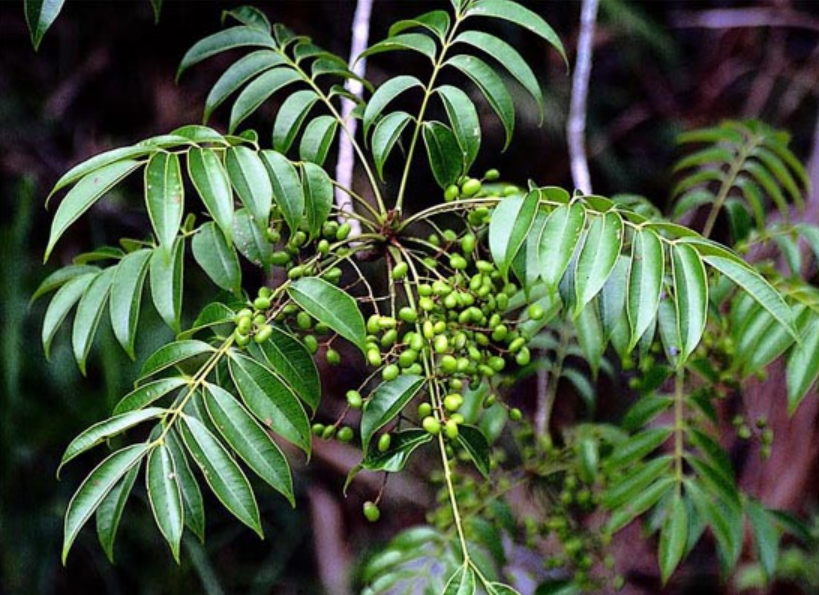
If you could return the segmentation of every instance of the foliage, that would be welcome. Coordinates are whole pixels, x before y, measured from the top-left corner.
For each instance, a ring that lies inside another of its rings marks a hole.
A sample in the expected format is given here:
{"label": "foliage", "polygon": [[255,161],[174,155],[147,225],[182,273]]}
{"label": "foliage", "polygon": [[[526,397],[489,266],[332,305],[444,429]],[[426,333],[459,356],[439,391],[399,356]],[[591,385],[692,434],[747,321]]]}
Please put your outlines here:
{"label": "foliage", "polygon": [[[498,20],[523,27],[566,56],[552,28],[540,16],[509,0],[453,0],[451,12],[437,10],[392,25],[387,38],[362,53],[411,52],[430,62],[427,80],[400,73],[372,89],[366,101],[349,94],[343,83],[357,77],[341,59],[247,6],[225,13],[232,25],[196,43],[183,58],[178,74],[228,49],[251,50],[225,69],[206,99],[204,118],[231,101],[228,134],[195,124],[93,157],[65,173],[51,193],[67,190],[54,214],[45,259],[69,227],[107,193],[141,172],[145,208],[153,234],[87,252],[44,280],[33,299],[54,293],[44,316],[42,339],[47,355],[58,330],[74,310],[71,345],[82,372],[103,319],[133,359],[147,290],[154,310],[177,337],[146,357],[132,391],[122,397],[110,417],[87,428],[68,445],[61,466],[102,444],[114,447],[78,487],[65,515],[64,562],[80,530],[95,516],[101,545],[110,559],[124,506],[143,467],[149,507],[176,560],[187,528],[203,540],[206,526],[202,481],[235,518],[262,536],[262,519],[247,468],[294,506],[293,478],[286,452],[310,455],[314,438],[361,441],[362,460],[348,475],[347,486],[360,470],[399,472],[421,451],[439,457],[444,506],[430,514],[430,525],[398,535],[362,572],[369,592],[516,593],[504,571],[503,536],[536,546],[554,534],[564,553],[553,562],[570,573],[575,589],[588,589],[598,578],[590,572],[615,533],[640,516],[658,536],[658,560],[663,583],[710,528],[726,573],[737,565],[747,518],[766,578],[774,575],[782,519],[738,489],[729,458],[718,442],[714,402],[736,375],[757,373],[778,356],[788,357],[789,404],[794,411],[818,377],[816,291],[801,279],[796,234],[806,238],[819,256],[819,234],[814,227],[765,226],[770,201],[782,213],[800,200],[808,182],[784,135],[757,123],[731,123],[682,135],[680,142],[708,144],[680,161],[674,215],[668,220],[638,197],[585,196],[554,187],[503,185],[496,170],[471,176],[483,133],[474,96],[486,101],[511,143],[515,127],[514,84],[544,109],[539,81],[515,48],[481,28]],[[636,365],[632,382],[641,394],[618,424],[582,423],[555,434],[551,418],[561,380],[568,380],[593,411],[598,370],[613,376]],[[323,394],[315,356],[337,366],[343,354],[366,361],[373,373],[348,392],[345,411],[332,424],[312,423]],[[349,135],[374,200],[338,185],[324,166],[337,135]],[[774,241],[788,259],[791,275],[785,279],[764,262],[751,267],[736,251],[709,238],[719,216],[726,214],[737,249]],[[534,413],[534,428],[505,397],[505,387],[536,371],[552,378],[543,397],[523,408]],[[214,284],[215,298],[190,322],[184,303],[189,256]],[[546,520],[538,524],[517,520],[501,496],[526,479]],[[412,213],[410,170],[428,166],[445,200]],[[240,126],[271,99],[279,99],[269,149],[259,133]],[[353,138],[339,111],[342,99],[356,102],[364,138]],[[701,207],[709,209],[702,234],[679,223]],[[397,148],[405,149],[397,185],[387,175]],[[405,580],[435,561],[428,586]],[[260,269],[269,283],[253,288],[246,280],[251,266]],[[368,520],[378,520],[380,493],[363,508]],[[336,208],[334,191],[348,195],[356,211]],[[378,262],[378,280],[361,272],[364,261]],[[473,95],[446,81],[450,75],[470,84]],[[764,445],[772,440],[763,423],[757,428]],[[351,235],[351,219],[359,221],[364,232]],[[524,474],[506,461],[520,456]],[[403,111],[410,98],[416,98],[416,111]],[[740,419],[739,435],[754,432]]]}

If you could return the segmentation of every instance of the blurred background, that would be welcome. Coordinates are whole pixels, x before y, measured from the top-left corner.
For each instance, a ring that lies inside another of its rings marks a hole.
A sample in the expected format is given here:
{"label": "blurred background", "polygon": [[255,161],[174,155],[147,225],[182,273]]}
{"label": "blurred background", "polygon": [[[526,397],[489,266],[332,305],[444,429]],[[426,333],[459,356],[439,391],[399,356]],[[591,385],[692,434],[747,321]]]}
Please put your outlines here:
{"label": "blurred background", "polygon": [[[65,328],[55,342],[50,363],[45,361],[39,337],[45,301],[29,306],[29,297],[46,275],[81,251],[149,228],[136,197],[120,196],[101,202],[66,236],[49,264],[41,264],[50,221],[43,205],[50,188],[70,166],[98,152],[200,121],[206,93],[233,55],[210,60],[173,82],[179,59],[195,41],[219,29],[221,11],[240,3],[166,1],[157,25],[148,0],[111,2],[69,1],[36,53],[30,44],[21,1],[0,1],[0,390],[0,595],[91,593],[344,593],[345,575],[366,552],[403,527],[422,521],[432,494],[410,473],[392,484],[385,506],[393,511],[377,526],[366,526],[359,513],[368,485],[340,497],[346,470],[357,462],[355,451],[320,447],[309,469],[298,470],[299,505],[295,512],[268,490],[259,490],[268,539],[261,541],[211,505],[206,546],[186,538],[181,566],[174,563],[144,504],[132,499],[120,528],[115,566],[107,562],[91,527],[82,532],[65,568],[59,562],[63,513],[74,489],[94,463],[85,459],[56,480],[55,471],[63,449],[77,433],[108,414],[137,369],[103,331],[82,378],[73,361]],[[819,188],[819,1],[601,0],[589,102],[588,147],[594,191],[600,194],[631,193],[645,195],[663,209],[670,193],[677,132],[731,118],[755,117],[792,133],[795,152],[811,166],[814,188]],[[484,146],[475,171],[497,167],[507,180],[571,187],[564,130],[571,81],[557,53],[519,28],[510,28],[505,37],[527,57],[541,79],[547,99],[545,121],[539,126],[536,106],[521,98],[514,143],[504,152],[501,126],[486,109]],[[785,416],[784,384],[774,371],[745,395],[750,416],[765,414],[774,426],[778,438],[768,462],[742,452],[737,459],[743,484],[771,504],[810,516],[819,500],[817,397],[808,398],[794,421]],[[258,1],[271,20],[281,22],[332,51],[347,56],[353,0]],[[573,61],[581,6],[576,1],[523,2],[545,17],[559,33]],[[442,2],[375,0],[371,40],[381,40],[391,22],[448,4]],[[779,587],[781,593],[819,593],[819,552],[808,552],[794,562],[804,577]],[[385,54],[369,61],[369,78],[376,84],[399,68],[422,70],[423,64]],[[657,587],[639,588],[641,574],[657,574],[648,549],[636,551],[627,573],[633,593],[653,593]],[[736,585],[701,584],[695,567],[683,570],[691,579],[668,588],[666,593],[733,593]],[[439,199],[439,189],[423,173],[414,182],[411,209]],[[143,316],[148,333],[137,348],[142,357],[168,334],[159,321]],[[188,303],[195,312],[198,282],[207,298],[204,280],[193,278]],[[270,134],[264,111],[248,124]],[[221,109],[210,124],[224,130],[228,113]],[[818,196],[804,215],[816,224]],[[352,381],[361,371],[344,369]]]}

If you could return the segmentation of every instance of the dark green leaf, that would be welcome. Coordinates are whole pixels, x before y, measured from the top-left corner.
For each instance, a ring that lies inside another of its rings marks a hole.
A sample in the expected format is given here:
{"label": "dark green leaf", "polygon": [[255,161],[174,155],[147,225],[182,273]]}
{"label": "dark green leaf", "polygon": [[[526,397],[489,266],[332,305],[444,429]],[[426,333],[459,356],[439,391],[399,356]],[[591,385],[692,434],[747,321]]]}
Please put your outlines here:
{"label": "dark green leaf", "polygon": [[98,539],[110,563],[114,564],[114,546],[116,535],[125,506],[139,471],[138,466],[133,466],[126,474],[114,487],[103,500],[96,511],[96,522]]}
{"label": "dark green leaf", "polygon": [[333,205],[333,186],[331,178],[323,168],[313,163],[302,163],[302,184],[304,189],[305,209],[308,226],[309,235],[312,239],[317,236],[321,230],[322,226],[327,220]]}
{"label": "dark green leaf", "polygon": [[403,111],[397,111],[387,115],[379,121],[374,130],[371,143],[374,163],[379,176],[383,181],[383,167],[390,154],[405,128],[412,120],[412,116]]}
{"label": "dark green leaf", "polygon": [[652,452],[667,440],[672,433],[671,428],[650,428],[639,433],[633,436],[626,441],[616,446],[610,457],[607,459],[607,465],[613,468],[621,469],[634,462],[640,460],[648,454]]}
{"label": "dark green leaf", "polygon": [[302,90],[294,93],[287,98],[278,110],[273,130],[273,147],[277,152],[286,153],[289,149],[311,109],[319,98],[318,94],[311,90]]}
{"label": "dark green leaf", "polygon": [[658,480],[645,489],[612,513],[607,526],[610,531],[616,532],[624,527],[638,516],[650,508],[668,493],[678,483],[674,477],[666,477]]}
{"label": "dark green leaf", "polygon": [[171,431],[165,437],[166,443],[173,458],[184,507],[184,517],[185,523],[200,540],[204,542],[205,534],[205,518],[203,498],[200,490],[175,431]]}
{"label": "dark green leaf", "polygon": [[376,448],[370,448],[361,464],[364,469],[374,471],[397,472],[403,470],[415,450],[433,439],[433,436],[424,430],[418,429],[410,429],[392,433],[389,450],[381,452]]}
{"label": "dark green leaf", "polygon": [[454,183],[463,171],[463,163],[462,152],[452,131],[448,126],[435,121],[423,122],[422,134],[432,172],[439,186],[445,188]]}
{"label": "dark green leaf", "polygon": [[58,330],[68,313],[81,297],[98,273],[90,272],[76,276],[67,281],[59,288],[50,302],[45,314],[42,330],[42,341],[46,358],[49,357],[51,343]]}
{"label": "dark green leaf", "polygon": [[39,286],[30,299],[30,305],[39,298],[48,293],[58,289],[74,278],[91,273],[98,273],[101,269],[95,266],[82,264],[84,265],[68,265],[57,270],[48,276]]}
{"label": "dark green leaf", "polygon": [[448,14],[442,10],[434,10],[421,15],[412,19],[402,20],[395,23],[389,29],[388,35],[392,37],[408,29],[419,27],[425,28],[443,40],[448,32],[450,25],[450,19]]}
{"label": "dark green leaf", "polygon": [[234,219],[233,240],[240,253],[244,256],[253,264],[259,267],[265,267],[269,265],[272,252],[271,243],[267,240],[266,233],[260,227],[249,210],[243,208],[236,211]]}
{"label": "dark green leaf", "polygon": [[812,312],[812,315],[800,318],[800,329],[801,343],[797,344],[789,355],[786,369],[789,413],[793,414],[819,376],[819,336],[819,316]]}
{"label": "dark green leaf", "polygon": [[151,250],[143,249],[126,255],[116,267],[110,291],[109,310],[111,325],[115,336],[128,355],[133,359],[135,358],[134,347],[144,282],[148,269],[148,265],[151,254]]}
{"label": "dark green leaf", "polygon": [[420,390],[425,381],[423,377],[414,375],[402,375],[394,380],[384,382],[375,390],[372,396],[366,403],[361,419],[361,430],[362,450],[367,452],[370,441],[374,434],[396,417]]}
{"label": "dark green leaf", "polygon": [[188,155],[188,169],[191,180],[209,213],[220,228],[228,241],[232,241],[234,204],[230,181],[221,160],[215,151],[208,149],[192,148]]}
{"label": "dark green leaf", "polygon": [[299,177],[293,164],[281,154],[273,151],[264,150],[261,154],[272,184],[272,192],[278,206],[288,226],[293,233],[298,230],[303,220],[305,204],[304,193]]}
{"label": "dark green leaf", "polygon": [[486,437],[480,429],[474,426],[466,424],[461,424],[459,428],[457,439],[458,444],[463,447],[478,470],[484,477],[488,479],[490,474],[490,448]]}
{"label": "dark green leaf", "polygon": [[202,341],[194,340],[186,340],[184,341],[176,341],[163,345],[154,352],[145,362],[140,373],[140,378],[145,378],[179,364],[184,361],[197,356],[208,353],[214,353],[216,350],[210,345]]}
{"label": "dark green leaf", "polygon": [[272,68],[284,64],[284,59],[278,54],[267,49],[255,51],[239,59],[224,72],[213,86],[206,99],[204,111],[204,121],[207,122],[215,109],[225,101],[228,97],[251,79]]}
{"label": "dark green leaf", "polygon": [[315,163],[320,166],[323,165],[333,141],[337,129],[338,123],[332,116],[324,115],[313,119],[308,124],[301,139],[299,150],[300,157],[303,161],[307,161]]}
{"label": "dark green leaf", "polygon": [[509,269],[517,253],[525,241],[532,227],[539,204],[539,195],[535,190],[524,196],[509,196],[500,201],[492,213],[489,229],[489,244],[490,252],[502,276],[506,278]]}
{"label": "dark green leaf", "polygon": [[540,236],[538,261],[543,281],[552,292],[556,289],[575,251],[575,248],[585,226],[586,213],[582,206],[576,202],[570,205],[561,205],[552,212],[547,221]]}
{"label": "dark green leaf", "polygon": [[754,542],[758,559],[761,565],[767,581],[771,581],[775,578],[779,551],[780,532],[776,526],[774,520],[768,511],[756,501],[749,499],[745,501],[745,511],[749,519],[754,536]]}
{"label": "dark green leaf", "polygon": [[678,565],[684,555],[688,536],[688,511],[684,500],[678,492],[674,496],[666,510],[666,517],[660,532],[658,557],[660,566],[662,583],[665,584]]}
{"label": "dark green leaf", "polygon": [[192,240],[192,249],[195,260],[213,282],[222,289],[228,290],[238,295],[241,288],[241,270],[237,256],[232,244],[227,241],[222,233],[212,221],[203,225],[194,236]]}
{"label": "dark green leaf", "polygon": [[53,23],[62,9],[65,0],[25,0],[24,5],[26,22],[30,33],[32,44],[37,51],[45,33]]}
{"label": "dark green leaf", "polygon": [[363,317],[354,298],[342,290],[322,279],[313,277],[307,277],[296,280],[288,289],[288,294],[297,304],[315,319],[323,323],[363,351],[365,346],[366,332]]}
{"label": "dark green leaf", "polygon": [[585,358],[591,368],[592,374],[596,377],[601,363],[602,357],[607,345],[600,318],[596,301],[592,301],[586,305],[574,321],[578,342]]}
{"label": "dark green leaf", "polygon": [[705,269],[699,255],[689,246],[685,244],[672,244],[672,270],[674,289],[674,299],[678,320],[678,331],[681,342],[680,346],[679,363],[684,362],[698,345],[704,331],[707,319],[708,301],[708,284]]}
{"label": "dark green leaf", "polygon": [[155,250],[149,262],[149,274],[153,304],[163,320],[172,330],[179,333],[182,300],[183,280],[184,239],[180,237],[175,241],[171,255],[161,250]]}
{"label": "dark green leaf", "polygon": [[267,33],[271,33],[271,25],[265,14],[258,8],[246,5],[229,10],[222,11],[222,24],[226,21],[229,16],[244,25]]}
{"label": "dark green leaf", "polygon": [[151,449],[146,466],[146,487],[151,509],[155,520],[163,536],[169,545],[175,560],[179,563],[179,550],[184,524],[184,508],[174,460],[166,445],[160,445]]}
{"label": "dark green leaf", "polygon": [[229,130],[232,134],[241,122],[260,107],[264,102],[279,90],[301,79],[301,75],[288,67],[278,67],[262,73],[246,86],[235,100],[231,110]]}
{"label": "dark green leaf", "polygon": [[659,237],[650,230],[642,229],[634,234],[632,241],[631,267],[629,273],[627,307],[627,313],[630,327],[631,337],[628,349],[632,350],[655,319],[659,304],[664,276],[664,263],[663,244]]}
{"label": "dark green leaf", "polygon": [[274,326],[272,336],[260,346],[265,362],[291,387],[298,397],[314,411],[318,406],[321,395],[321,389],[319,376],[314,360],[304,345],[294,337]]}
{"label": "dark green leaf", "polygon": [[178,155],[174,153],[157,152],[152,156],[145,170],[145,198],[147,210],[154,230],[161,247],[169,254],[180,227],[184,208],[184,192]]}
{"label": "dark green leaf", "polygon": [[646,489],[649,485],[654,484],[662,475],[672,475],[672,457],[664,455],[636,467],[630,472],[626,474],[619,474],[615,480],[607,487],[603,497],[603,505],[611,511],[629,503]]}
{"label": "dark green leaf", "polygon": [[635,431],[654,419],[656,416],[670,408],[674,401],[670,397],[654,395],[647,395],[639,398],[637,402],[628,410],[621,422],[623,429],[627,431]]}
{"label": "dark green leaf", "polygon": [[476,578],[474,570],[470,566],[464,565],[459,568],[449,579],[441,595],[474,595],[476,588]]}
{"label": "dark green leaf", "polygon": [[595,217],[592,221],[579,255],[575,275],[576,302],[574,310],[576,316],[586,304],[597,295],[612,272],[619,256],[623,240],[623,220],[613,212],[604,215]]}
{"label": "dark green leaf", "polygon": [[188,380],[181,377],[172,377],[170,378],[165,378],[144,384],[135,389],[123,397],[114,408],[113,415],[116,416],[144,408],[176,389],[188,384]]}
{"label": "dark green leaf", "polygon": [[408,50],[418,52],[429,58],[432,63],[435,63],[437,50],[435,42],[428,35],[417,33],[406,33],[388,37],[388,38],[371,46],[359,55],[358,59],[385,52],[400,50]]}
{"label": "dark green leaf", "polygon": [[214,55],[233,48],[253,46],[259,46],[271,49],[276,49],[276,45],[268,33],[248,26],[237,26],[219,32],[202,39],[189,49],[181,61],[177,74],[177,78],[189,67]]}
{"label": "dark green leaf", "polygon": [[256,151],[244,146],[236,146],[228,149],[226,153],[225,164],[231,182],[242,203],[252,215],[256,225],[261,229],[266,229],[270,215],[273,193],[273,189],[266,169],[262,160]]}
{"label": "dark green leaf", "polygon": [[363,116],[364,132],[366,136],[370,128],[375,122],[387,105],[397,97],[406,91],[414,87],[423,87],[422,83],[415,77],[405,75],[401,75],[396,77],[389,79],[377,89],[368,102]]}
{"label": "dark green leaf", "polygon": [[100,272],[88,286],[79,302],[74,322],[72,334],[72,344],[74,355],[81,372],[85,375],[87,357],[97,328],[102,317],[110,290],[115,268],[111,267]]}
{"label": "dark green leaf", "polygon": [[462,153],[462,165],[463,171],[469,171],[479,151],[481,140],[481,130],[479,117],[474,104],[467,94],[459,88],[449,85],[442,85],[436,89],[444,106],[454,134]]}

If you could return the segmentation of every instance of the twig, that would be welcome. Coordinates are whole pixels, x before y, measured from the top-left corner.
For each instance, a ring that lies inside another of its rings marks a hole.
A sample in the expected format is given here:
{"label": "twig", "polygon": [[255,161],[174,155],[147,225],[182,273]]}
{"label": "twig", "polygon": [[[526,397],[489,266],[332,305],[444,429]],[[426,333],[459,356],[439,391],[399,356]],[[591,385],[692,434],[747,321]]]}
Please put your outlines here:
{"label": "twig", "polygon": [[724,9],[716,9],[697,11],[675,12],[671,14],[670,21],[671,26],[677,28],[695,28],[718,29],[769,27],[798,28],[819,31],[819,19],[813,17],[806,13],[790,9],[762,7],[758,8]]}
{"label": "twig", "polygon": [[592,45],[595,29],[598,6],[598,0],[583,0],[581,15],[581,24],[578,42],[576,63],[572,84],[572,94],[567,129],[567,135],[573,181],[575,187],[585,194],[590,194],[592,190],[587,157],[585,148],[586,108],[587,101],[593,49]]}
{"label": "twig", "polygon": [[[357,119],[349,117],[355,106],[355,102],[342,97],[342,117],[347,124],[349,135],[343,134],[339,136],[339,154],[336,169],[336,178],[340,186],[348,188],[353,188],[352,182],[355,162],[354,158],[353,141],[357,127]],[[364,50],[368,43],[372,5],[373,0],[358,0],[353,20],[351,45],[349,61],[350,67],[357,76],[363,77],[366,70],[366,59],[355,60]],[[335,203],[342,214],[351,212],[353,208],[352,202],[338,186],[335,191]],[[346,89],[357,97],[363,97],[363,85],[357,79],[348,79],[345,85]],[[345,218],[351,227],[351,236],[358,236],[361,232],[361,226],[359,221],[353,218]]]}

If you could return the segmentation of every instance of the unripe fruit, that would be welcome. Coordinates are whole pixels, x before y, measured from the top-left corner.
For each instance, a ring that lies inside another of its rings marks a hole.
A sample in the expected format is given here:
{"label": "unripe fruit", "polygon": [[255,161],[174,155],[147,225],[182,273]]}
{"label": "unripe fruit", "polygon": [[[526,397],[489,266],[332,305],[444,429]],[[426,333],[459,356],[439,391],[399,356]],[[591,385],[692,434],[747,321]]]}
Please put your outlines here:
{"label": "unripe fruit", "polygon": [[417,412],[419,418],[425,418],[430,415],[432,411],[432,407],[430,403],[424,402],[419,405]]}
{"label": "unripe fruit", "polygon": [[492,356],[487,363],[494,371],[499,372],[503,370],[505,366],[505,361],[502,357],[498,356]]}
{"label": "unripe fruit", "polygon": [[341,356],[340,356],[339,352],[332,348],[328,348],[326,351],[325,356],[327,363],[331,365],[336,365],[340,364],[341,360]]}
{"label": "unripe fruit", "polygon": [[410,349],[415,350],[413,351],[419,352],[423,349],[424,345],[424,340],[422,336],[417,333],[413,333],[411,338],[409,341],[409,345]]}
{"label": "unripe fruit", "polygon": [[397,280],[403,279],[407,275],[409,268],[408,264],[405,262],[400,262],[393,268],[392,273],[392,279]]}
{"label": "unripe fruit", "polygon": [[315,354],[318,350],[318,341],[314,335],[307,335],[303,337],[303,342],[308,351],[312,354]]}
{"label": "unripe fruit", "polygon": [[463,397],[457,393],[453,393],[445,397],[443,402],[444,406],[448,411],[453,412],[457,411],[463,403]]}
{"label": "unripe fruit", "polygon": [[456,439],[459,433],[458,424],[451,419],[446,422],[445,427],[445,432],[447,437],[451,439]]}
{"label": "unripe fruit", "polygon": [[302,265],[298,265],[291,268],[288,272],[288,279],[294,280],[304,276],[306,271]]}
{"label": "unripe fruit", "polygon": [[235,342],[239,347],[243,347],[249,344],[250,340],[250,336],[239,332],[238,328],[234,330],[233,336]]}
{"label": "unripe fruit", "polygon": [[292,259],[291,255],[284,251],[276,251],[271,254],[270,259],[271,264],[275,266],[283,266],[289,263]]}
{"label": "unripe fruit", "polygon": [[249,334],[252,326],[252,321],[250,315],[240,318],[236,326],[236,329],[240,334],[245,335]]}
{"label": "unripe fruit", "polygon": [[349,235],[351,230],[351,226],[349,223],[345,223],[340,225],[337,230],[335,236],[336,236],[336,240],[341,241],[345,240]]}
{"label": "unripe fruit", "polygon": [[500,173],[498,169],[493,168],[485,172],[484,177],[485,181],[495,181],[499,179]]}
{"label": "unripe fruit", "polygon": [[516,355],[515,359],[517,364],[521,366],[524,366],[530,363],[531,357],[529,349],[527,347],[523,347]]}
{"label": "unripe fruit", "polygon": [[400,372],[399,367],[395,364],[389,364],[383,368],[382,373],[382,377],[384,381],[390,381],[395,380],[398,376]]}
{"label": "unripe fruit", "polygon": [[353,439],[354,435],[353,429],[347,426],[342,426],[338,431],[337,435],[337,439],[341,442],[345,443],[349,442]]}
{"label": "unripe fruit", "polygon": [[381,340],[381,346],[386,349],[392,346],[396,341],[398,337],[398,331],[393,328],[384,333]]}
{"label": "unripe fruit", "polygon": [[289,243],[296,247],[300,247],[305,243],[307,239],[307,235],[304,231],[298,230],[292,236],[289,241]]}
{"label": "unripe fruit", "polygon": [[368,501],[363,504],[363,513],[365,517],[368,521],[373,523],[378,521],[381,515],[379,507],[373,502]]}
{"label": "unripe fruit", "polygon": [[401,368],[407,368],[413,365],[416,361],[418,356],[417,352],[411,349],[407,349],[400,354],[398,359],[398,363]]}
{"label": "unripe fruit", "polygon": [[312,326],[312,318],[306,312],[302,311],[297,314],[296,321],[298,328],[304,330],[309,330]]}
{"label": "unripe fruit", "polygon": [[281,237],[280,233],[277,229],[273,228],[267,228],[267,238],[269,242],[274,244],[280,241]]}
{"label": "unripe fruit", "polygon": [[423,419],[422,423],[422,427],[429,433],[433,435],[439,434],[441,429],[440,422],[432,416],[428,416]]}
{"label": "unripe fruit", "polygon": [[380,436],[377,444],[377,448],[379,452],[385,452],[389,449],[391,442],[391,434],[385,433]]}
{"label": "unripe fruit", "polygon": [[399,311],[399,318],[403,321],[411,324],[416,322],[418,317],[417,312],[413,308],[409,307],[402,307]]}
{"label": "unripe fruit", "polygon": [[271,307],[271,301],[269,297],[257,297],[253,303],[255,310],[261,311],[266,310]]}
{"label": "unripe fruit", "polygon": [[465,421],[465,419],[463,415],[459,413],[452,413],[450,417],[450,420],[459,425],[463,424]]}
{"label": "unripe fruit", "polygon": [[516,194],[520,192],[520,189],[516,186],[512,185],[508,185],[503,188],[503,195],[506,196],[510,196]]}
{"label": "unripe fruit", "polygon": [[366,355],[367,362],[374,367],[379,367],[382,363],[382,357],[380,351],[376,348],[372,348],[367,350]]}
{"label": "unripe fruit", "polygon": [[474,178],[468,178],[461,187],[462,195],[468,197],[474,196],[481,191],[482,185],[480,181]]}
{"label": "unripe fruit", "polygon": [[531,304],[528,308],[528,313],[529,317],[533,320],[541,320],[545,316],[545,312],[543,308],[538,304]]}
{"label": "unripe fruit", "polygon": [[455,253],[450,256],[449,261],[449,265],[452,269],[459,270],[463,270],[467,268],[468,264],[466,260],[459,254]]}
{"label": "unripe fruit", "polygon": [[312,433],[316,436],[321,436],[325,428],[324,424],[318,423],[316,423],[312,425],[311,429]]}
{"label": "unripe fruit", "polygon": [[464,254],[468,254],[472,252],[475,248],[476,244],[476,235],[469,233],[462,238],[461,243],[461,249]]}
{"label": "unripe fruit", "polygon": [[522,418],[522,413],[520,409],[516,408],[512,408],[509,412],[509,416],[510,420],[515,421],[520,421]]}
{"label": "unripe fruit", "polygon": [[429,297],[424,296],[419,298],[418,305],[421,310],[427,312],[431,311],[435,308],[435,304],[433,300]]}
{"label": "unripe fruit", "polygon": [[454,184],[447,187],[444,194],[444,198],[445,202],[450,202],[456,199],[460,196],[460,188]]}
{"label": "unripe fruit", "polygon": [[366,328],[367,332],[371,334],[377,334],[380,330],[380,323],[379,325],[380,316],[377,314],[372,314],[368,319],[366,324]]}
{"label": "unripe fruit", "polygon": [[331,439],[335,435],[336,429],[334,425],[329,425],[324,428],[320,438],[327,440]]}
{"label": "unripe fruit", "polygon": [[353,409],[361,409],[363,402],[363,398],[359,391],[355,390],[349,390],[346,394],[346,399],[349,406]]}
{"label": "unripe fruit", "polygon": [[430,340],[435,336],[434,325],[431,320],[425,320],[422,326],[422,333],[424,338]]}
{"label": "unripe fruit", "polygon": [[445,353],[449,347],[449,343],[448,338],[444,335],[436,335],[433,346],[436,353],[441,354]]}
{"label": "unripe fruit", "polygon": [[341,269],[336,267],[332,267],[325,272],[323,276],[324,279],[333,284],[337,284],[341,277],[342,273]]}
{"label": "unripe fruit", "polygon": [[325,255],[329,253],[330,248],[330,244],[327,239],[323,239],[319,241],[317,246],[317,250],[320,254]]}
{"label": "unripe fruit", "polygon": [[272,326],[266,324],[260,327],[257,331],[254,336],[254,341],[258,344],[264,343],[266,341],[272,336],[273,330]]}
{"label": "unripe fruit", "polygon": [[395,328],[396,324],[395,318],[388,316],[380,316],[378,322],[380,329],[391,329]]}
{"label": "unripe fruit", "polygon": [[439,365],[442,372],[446,374],[451,374],[456,372],[457,368],[457,361],[455,357],[451,355],[443,355],[440,360]]}

